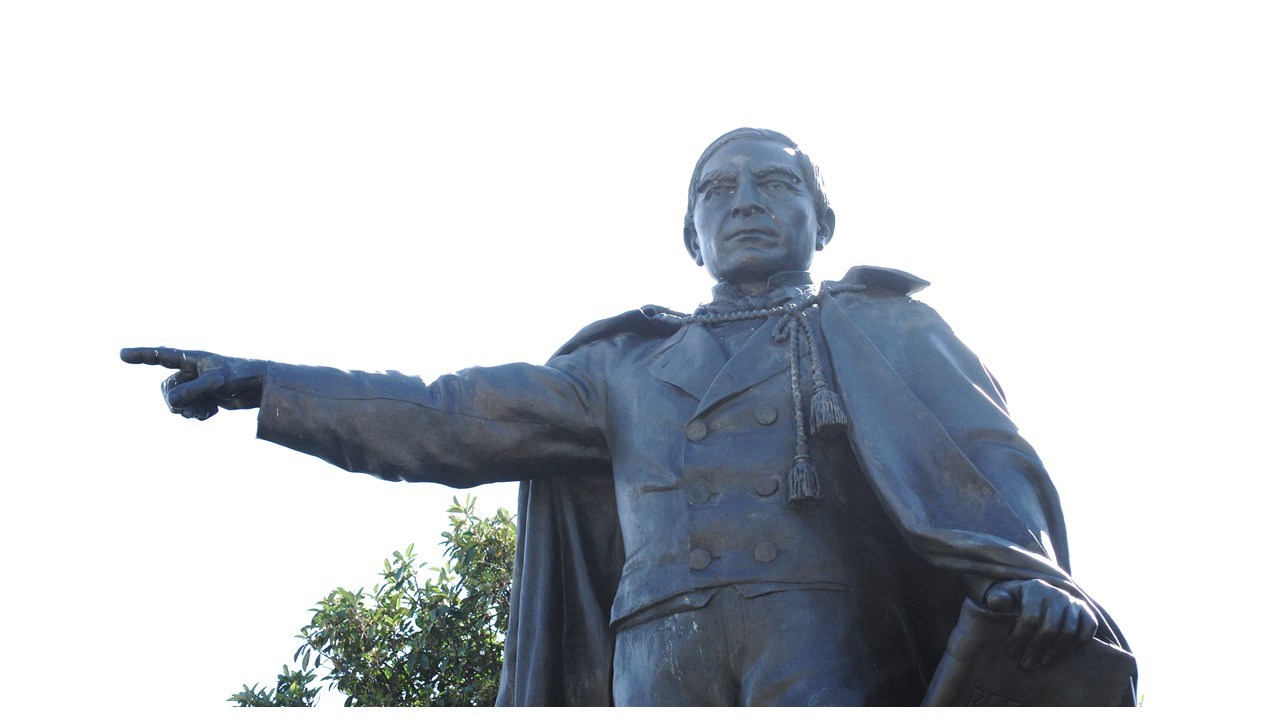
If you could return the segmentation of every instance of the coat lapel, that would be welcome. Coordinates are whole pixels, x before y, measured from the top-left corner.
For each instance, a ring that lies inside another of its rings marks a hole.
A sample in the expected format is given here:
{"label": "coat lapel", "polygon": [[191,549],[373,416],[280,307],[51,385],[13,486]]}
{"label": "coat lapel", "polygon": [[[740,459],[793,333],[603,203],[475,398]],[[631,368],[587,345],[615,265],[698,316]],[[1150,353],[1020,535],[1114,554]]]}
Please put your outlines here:
{"label": "coat lapel", "polygon": [[788,367],[788,344],[773,341],[773,333],[780,319],[772,316],[753,334],[737,353],[728,359],[720,344],[707,329],[699,325],[686,325],[660,346],[649,366],[650,373],[659,379],[676,387],[699,402],[695,417],[703,413],[728,398],[760,384]]}
{"label": "coat lapel", "polygon": [[776,317],[771,317],[762,324],[741,348],[720,370],[701,399],[695,417],[702,414],[724,400],[760,384],[788,367],[788,344],[773,341],[773,333],[780,320]]}
{"label": "coat lapel", "polygon": [[676,387],[694,399],[701,400],[727,359],[723,349],[704,327],[687,324],[661,345],[649,365],[650,373],[659,379]]}

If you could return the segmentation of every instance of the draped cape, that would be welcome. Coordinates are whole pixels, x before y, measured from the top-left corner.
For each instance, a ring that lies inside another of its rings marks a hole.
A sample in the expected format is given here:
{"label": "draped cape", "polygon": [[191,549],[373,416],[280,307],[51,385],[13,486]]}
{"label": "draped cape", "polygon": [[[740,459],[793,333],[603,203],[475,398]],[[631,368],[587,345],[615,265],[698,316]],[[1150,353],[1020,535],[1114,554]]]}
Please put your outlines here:
{"label": "draped cape", "polygon": [[[1122,647],[1128,647],[1105,613],[1071,580],[1064,522],[1058,496],[1039,459],[1009,419],[1000,386],[931,308],[908,297],[928,283],[900,271],[863,266],[853,268],[840,284],[827,284],[817,307],[817,328],[834,372],[832,383],[849,414],[848,438],[870,486],[910,551],[923,561],[935,592],[922,600],[912,621],[928,672],[937,662],[963,602],[961,576],[1000,580],[1044,580],[1089,602],[1102,622],[1098,637]],[[554,478],[523,481],[519,489],[517,550],[499,705],[610,705],[613,644],[610,613],[622,566],[623,554],[612,476],[597,468],[565,482]],[[589,325],[556,354],[563,354],[598,339],[625,332],[666,338],[678,327],[660,318],[669,312],[652,306]],[[860,292],[838,292],[853,282],[866,288]]]}

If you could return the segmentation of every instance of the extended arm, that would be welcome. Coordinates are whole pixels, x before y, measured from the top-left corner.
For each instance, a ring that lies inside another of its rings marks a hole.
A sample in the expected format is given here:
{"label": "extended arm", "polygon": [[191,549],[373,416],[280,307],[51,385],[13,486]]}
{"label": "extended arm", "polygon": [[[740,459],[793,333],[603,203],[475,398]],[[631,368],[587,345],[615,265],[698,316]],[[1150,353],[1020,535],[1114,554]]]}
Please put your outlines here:
{"label": "extended arm", "polygon": [[420,378],[393,373],[381,374],[270,364],[258,424],[258,437],[316,456],[350,471],[369,473],[388,480],[431,481],[461,488],[496,481],[534,478],[574,468],[605,466],[609,457],[600,420],[600,398],[589,382],[584,382],[575,358],[561,358],[550,366],[516,364],[464,370],[427,384]]}
{"label": "extended arm", "polygon": [[428,384],[419,378],[397,374],[362,373],[225,357],[211,353],[163,348],[131,348],[120,351],[124,362],[161,365],[178,371],[161,385],[171,410],[188,418],[205,419],[222,409],[260,408],[258,437],[322,458],[349,471],[369,473],[390,480],[432,481],[461,488],[501,480],[519,480],[574,467],[604,466],[609,457],[601,422],[603,395],[595,386],[597,358],[589,348],[557,358],[546,366],[519,364],[465,370]]}

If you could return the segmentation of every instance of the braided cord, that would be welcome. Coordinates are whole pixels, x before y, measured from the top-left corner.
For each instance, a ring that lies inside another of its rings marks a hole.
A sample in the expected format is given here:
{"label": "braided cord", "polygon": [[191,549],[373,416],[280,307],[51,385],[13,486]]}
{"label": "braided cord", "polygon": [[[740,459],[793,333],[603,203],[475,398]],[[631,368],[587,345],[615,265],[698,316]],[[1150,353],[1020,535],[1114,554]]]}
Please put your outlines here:
{"label": "braided cord", "polygon": [[810,459],[808,451],[807,438],[805,430],[804,407],[800,377],[800,365],[801,361],[800,338],[796,327],[799,323],[796,315],[790,315],[778,328],[786,328],[785,333],[788,337],[790,355],[789,364],[791,387],[791,392],[795,421],[796,443],[793,461],[797,462]]}
{"label": "braided cord", "polygon": [[717,325],[746,320],[752,320],[797,313],[816,305],[820,296],[816,295],[801,301],[794,301],[767,308],[726,312],[700,312],[685,316],[661,316],[665,319],[674,317],[676,322],[683,325],[699,324],[704,325]]}
{"label": "braided cord", "polygon": [[[799,313],[818,304],[822,298],[833,295],[854,292],[862,292],[866,290],[866,285],[861,283],[832,282],[823,284],[822,290],[812,296],[799,301],[792,301],[766,308],[725,312],[707,312],[699,311],[689,315],[679,315],[663,312],[651,316],[661,321],[682,325],[716,325],[746,320],[762,319],[768,317]],[[812,337],[812,331],[806,326],[806,334]]]}
{"label": "braided cord", "polygon": [[827,387],[819,358],[817,356],[817,347],[811,325],[807,317],[800,313],[799,318],[799,323],[802,327],[809,352],[808,356],[812,367],[812,378],[815,392],[819,391]]}

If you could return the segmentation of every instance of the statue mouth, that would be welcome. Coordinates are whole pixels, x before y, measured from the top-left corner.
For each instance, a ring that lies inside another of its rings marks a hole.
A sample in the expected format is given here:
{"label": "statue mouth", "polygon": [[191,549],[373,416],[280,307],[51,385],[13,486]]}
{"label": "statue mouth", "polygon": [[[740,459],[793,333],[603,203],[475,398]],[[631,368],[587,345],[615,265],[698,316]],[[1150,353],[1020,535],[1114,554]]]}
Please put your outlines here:
{"label": "statue mouth", "polygon": [[778,236],[777,231],[771,228],[763,227],[742,228],[731,233],[727,237],[727,242],[740,242],[756,240],[764,240],[769,241],[776,240]]}

